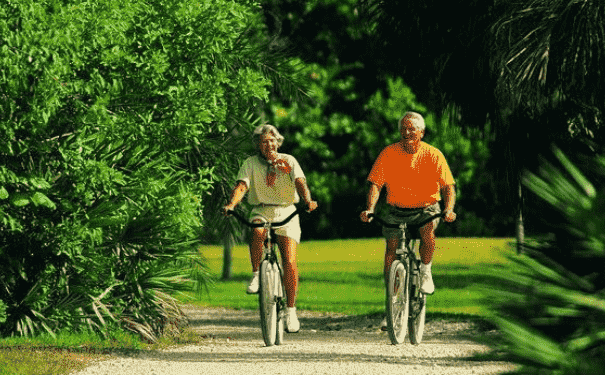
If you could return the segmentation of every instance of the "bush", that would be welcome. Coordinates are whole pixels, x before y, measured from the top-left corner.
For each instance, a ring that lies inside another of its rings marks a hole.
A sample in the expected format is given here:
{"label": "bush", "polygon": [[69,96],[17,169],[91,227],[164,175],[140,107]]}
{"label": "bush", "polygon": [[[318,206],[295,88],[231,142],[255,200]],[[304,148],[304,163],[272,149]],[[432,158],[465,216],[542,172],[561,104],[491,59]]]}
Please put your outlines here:
{"label": "bush", "polygon": [[564,170],[544,160],[539,176],[528,172],[524,177],[524,183],[533,192],[551,205],[558,215],[545,213],[553,235],[550,240],[526,245],[524,249],[525,255],[511,258],[517,265],[513,274],[501,275],[504,282],[496,286],[489,286],[487,293],[493,296],[494,320],[506,335],[507,343],[504,348],[515,361],[524,365],[519,373],[554,374],[605,374],[605,274],[605,220],[602,210],[605,205],[605,185],[595,186],[583,174],[590,171],[596,181],[603,180],[604,175],[605,157],[598,157],[583,166],[584,172],[575,167],[561,151],[555,148],[554,153]]}
{"label": "bush", "polygon": [[6,320],[6,307],[7,307],[0,299],[0,323],[4,323]]}
{"label": "bush", "polygon": [[180,0],[124,1],[30,0],[5,4],[0,9],[0,139],[0,283],[0,299],[6,303],[6,321],[0,325],[2,335],[28,335],[43,331],[54,332],[64,328],[88,328],[102,333],[110,325],[120,325],[153,341],[169,321],[177,324],[182,315],[170,294],[191,287],[193,276],[201,282],[207,279],[203,265],[193,261],[203,219],[199,213],[207,202],[207,194],[216,181],[215,160],[203,151],[207,144],[224,142],[231,130],[250,127],[250,105],[267,97],[270,80],[264,72],[267,50],[260,44],[263,34],[261,16],[255,2],[222,0],[206,2]]}

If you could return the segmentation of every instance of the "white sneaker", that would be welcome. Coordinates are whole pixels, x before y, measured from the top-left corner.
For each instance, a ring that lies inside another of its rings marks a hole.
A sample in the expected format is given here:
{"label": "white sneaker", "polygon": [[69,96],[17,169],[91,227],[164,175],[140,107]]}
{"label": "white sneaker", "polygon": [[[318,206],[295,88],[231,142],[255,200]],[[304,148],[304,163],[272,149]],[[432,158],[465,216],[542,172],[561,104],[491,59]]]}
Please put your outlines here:
{"label": "white sneaker", "polygon": [[386,317],[381,321],[380,326],[380,330],[384,332],[388,331],[388,326],[387,319]]}
{"label": "white sneaker", "polygon": [[247,288],[247,293],[250,294],[257,294],[259,289],[259,272],[257,271],[258,272],[253,272],[253,277],[250,282]]}
{"label": "white sneaker", "polygon": [[297,317],[296,311],[296,307],[287,307],[286,314],[286,331],[290,333],[295,333],[299,331],[300,329],[300,323]]}
{"label": "white sneaker", "polygon": [[432,277],[431,269],[432,263],[426,265],[421,262],[420,269],[420,281],[421,285],[420,290],[423,293],[428,295],[433,294],[435,290],[435,286]]}

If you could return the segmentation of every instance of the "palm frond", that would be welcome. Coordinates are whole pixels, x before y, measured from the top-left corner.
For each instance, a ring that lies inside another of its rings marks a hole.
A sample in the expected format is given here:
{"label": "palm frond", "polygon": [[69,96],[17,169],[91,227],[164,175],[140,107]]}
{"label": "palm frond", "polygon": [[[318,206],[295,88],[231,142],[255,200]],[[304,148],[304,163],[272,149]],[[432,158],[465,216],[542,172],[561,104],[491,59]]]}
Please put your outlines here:
{"label": "palm frond", "polygon": [[592,167],[578,167],[559,149],[553,146],[553,154],[558,165],[544,160],[539,174],[525,173],[524,180],[527,187],[561,214],[559,223],[556,215],[549,215],[549,224],[554,233],[554,239],[524,245],[525,254],[520,256],[509,256],[512,266],[496,275],[502,281],[485,291],[494,310],[494,322],[505,332],[506,344],[502,348],[515,356],[516,361],[524,365],[519,373],[539,373],[543,371],[562,374],[574,374],[587,372],[602,373],[602,356],[605,352],[605,294],[605,279],[602,272],[605,266],[604,237],[605,222],[601,211],[605,200],[605,187],[597,185],[587,178],[583,169],[592,169],[603,162],[602,156],[591,160]]}

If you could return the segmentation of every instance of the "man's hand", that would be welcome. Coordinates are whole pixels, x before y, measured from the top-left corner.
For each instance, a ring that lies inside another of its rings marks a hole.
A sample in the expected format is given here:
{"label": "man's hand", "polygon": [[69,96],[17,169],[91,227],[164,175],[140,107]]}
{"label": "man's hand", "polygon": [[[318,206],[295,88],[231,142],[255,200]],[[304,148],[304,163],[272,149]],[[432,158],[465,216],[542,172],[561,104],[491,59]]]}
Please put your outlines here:
{"label": "man's hand", "polygon": [[457,216],[456,213],[450,210],[446,210],[445,212],[444,210],[444,221],[448,222],[452,222],[455,221]]}
{"label": "man's hand", "polygon": [[372,218],[367,217],[369,216],[367,215],[372,214],[375,212],[368,210],[366,210],[362,212],[361,211],[360,218],[362,221],[367,223],[372,221]]}

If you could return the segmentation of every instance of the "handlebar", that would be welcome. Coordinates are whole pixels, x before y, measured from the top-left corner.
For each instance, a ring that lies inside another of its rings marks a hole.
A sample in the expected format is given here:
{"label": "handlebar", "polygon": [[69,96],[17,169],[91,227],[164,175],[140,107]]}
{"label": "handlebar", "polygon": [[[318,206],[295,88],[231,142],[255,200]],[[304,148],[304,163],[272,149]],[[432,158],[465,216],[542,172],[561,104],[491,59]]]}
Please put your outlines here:
{"label": "handlebar", "polygon": [[[368,214],[368,218],[373,218],[381,225],[390,228],[394,228],[396,229],[400,227],[400,224],[388,223],[379,217],[372,213]],[[419,228],[432,221],[437,218],[444,217],[445,213],[441,212],[443,213],[436,214],[426,219],[419,223],[415,224],[408,225],[408,227],[415,227]]]}
{"label": "handlebar", "polygon": [[[235,217],[243,224],[249,226],[247,227],[253,228],[264,227],[266,223],[262,222],[263,223],[251,223],[246,219],[234,210],[225,211],[227,215],[231,215]],[[295,216],[304,210],[296,206],[296,210],[285,219],[283,221],[270,223],[272,227],[277,227],[282,226],[286,224]]]}

